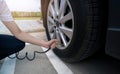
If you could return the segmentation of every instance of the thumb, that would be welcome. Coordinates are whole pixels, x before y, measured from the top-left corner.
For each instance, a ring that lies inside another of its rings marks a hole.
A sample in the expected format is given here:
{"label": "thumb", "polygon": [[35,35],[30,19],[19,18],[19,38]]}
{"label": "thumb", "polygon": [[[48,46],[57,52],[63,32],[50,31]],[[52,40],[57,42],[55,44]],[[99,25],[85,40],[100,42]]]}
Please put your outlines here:
{"label": "thumb", "polygon": [[54,49],[56,47],[57,43],[55,42],[51,44],[51,49]]}

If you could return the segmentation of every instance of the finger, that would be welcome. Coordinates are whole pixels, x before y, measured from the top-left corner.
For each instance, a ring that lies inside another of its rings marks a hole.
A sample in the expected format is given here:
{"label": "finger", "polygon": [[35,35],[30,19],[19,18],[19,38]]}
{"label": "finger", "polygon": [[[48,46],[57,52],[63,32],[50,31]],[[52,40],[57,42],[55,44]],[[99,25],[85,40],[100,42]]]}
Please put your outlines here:
{"label": "finger", "polygon": [[56,46],[57,45],[55,41],[51,46],[51,47],[53,50]]}
{"label": "finger", "polygon": [[52,39],[52,41],[59,41],[56,39]]}

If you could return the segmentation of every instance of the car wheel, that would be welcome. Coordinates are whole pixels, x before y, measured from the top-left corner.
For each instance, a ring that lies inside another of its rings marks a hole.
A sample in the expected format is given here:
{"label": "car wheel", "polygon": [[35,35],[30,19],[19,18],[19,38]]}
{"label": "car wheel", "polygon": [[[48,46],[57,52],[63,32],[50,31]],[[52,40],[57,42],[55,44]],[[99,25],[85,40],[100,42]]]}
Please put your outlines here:
{"label": "car wheel", "polygon": [[64,60],[68,62],[74,62],[82,60],[90,56],[102,47],[103,47],[105,42],[106,24],[107,24],[105,20],[107,19],[105,14],[106,14],[107,11],[106,10],[105,11],[106,7],[104,7],[104,0],[75,0],[77,1],[71,0],[49,0],[48,3],[45,3],[46,5],[45,4],[46,8],[44,13],[43,11],[44,21],[43,19],[46,30],[46,33],[49,40],[53,38],[57,38],[59,40],[59,44],[57,46],[54,50],[55,53]]}

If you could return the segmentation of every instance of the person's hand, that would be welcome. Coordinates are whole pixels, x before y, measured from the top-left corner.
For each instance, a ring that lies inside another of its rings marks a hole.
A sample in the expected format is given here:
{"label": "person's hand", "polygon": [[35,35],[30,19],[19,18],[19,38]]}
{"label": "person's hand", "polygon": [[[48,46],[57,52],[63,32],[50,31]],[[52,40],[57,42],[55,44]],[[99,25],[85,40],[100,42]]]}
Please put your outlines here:
{"label": "person's hand", "polygon": [[47,48],[53,48],[51,49],[55,48],[58,43],[58,40],[57,39],[53,39],[51,40],[44,43],[46,44],[42,45]]}
{"label": "person's hand", "polygon": [[53,49],[57,46],[58,42],[58,40],[56,40],[51,44],[50,48]]}

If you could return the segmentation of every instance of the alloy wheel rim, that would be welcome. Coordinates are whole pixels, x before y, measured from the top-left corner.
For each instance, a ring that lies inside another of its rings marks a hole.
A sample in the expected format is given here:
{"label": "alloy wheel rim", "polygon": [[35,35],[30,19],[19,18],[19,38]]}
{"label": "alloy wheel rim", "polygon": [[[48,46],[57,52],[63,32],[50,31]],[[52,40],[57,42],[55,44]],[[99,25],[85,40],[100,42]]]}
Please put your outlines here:
{"label": "alloy wheel rim", "polygon": [[51,39],[56,38],[59,40],[59,44],[58,44],[57,48],[62,49],[64,49],[68,47],[73,37],[74,27],[74,18],[72,9],[69,1],[67,0],[50,0],[49,7],[48,5],[47,18],[47,26],[49,35]]}

